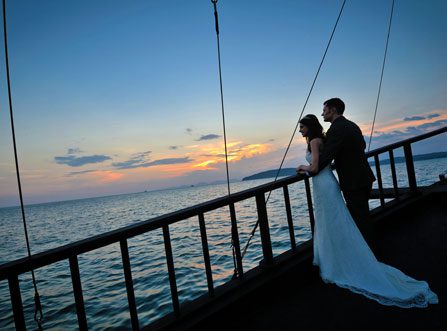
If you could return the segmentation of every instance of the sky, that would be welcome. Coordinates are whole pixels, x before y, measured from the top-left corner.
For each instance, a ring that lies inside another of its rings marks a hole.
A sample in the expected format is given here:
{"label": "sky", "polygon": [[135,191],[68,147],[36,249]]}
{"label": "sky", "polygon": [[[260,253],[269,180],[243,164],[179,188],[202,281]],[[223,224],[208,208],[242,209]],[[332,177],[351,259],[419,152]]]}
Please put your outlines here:
{"label": "sky", "polygon": [[[36,203],[135,192],[218,181],[226,178],[217,58],[217,47],[212,3],[204,0],[176,1],[151,0],[133,1],[98,0],[94,1],[7,0],[7,22],[12,95],[19,162],[25,203]],[[225,115],[231,180],[278,167],[295,127],[342,3],[334,0],[266,0],[250,1],[222,0],[218,2]],[[447,2],[440,0],[408,0],[396,2],[380,99],[371,149],[445,126],[447,122]],[[370,135],[392,0],[368,1],[347,1],[338,27],[305,112],[320,116],[323,102],[332,97],[341,97],[346,103],[345,116],[359,125],[366,137]],[[5,59],[3,49],[0,54],[0,206],[16,205],[19,201],[12,143],[5,73]],[[294,167],[304,162],[305,142],[298,133],[286,158],[285,167]],[[445,134],[414,146],[414,154],[447,151],[447,138]],[[322,123],[326,131],[330,123]]]}

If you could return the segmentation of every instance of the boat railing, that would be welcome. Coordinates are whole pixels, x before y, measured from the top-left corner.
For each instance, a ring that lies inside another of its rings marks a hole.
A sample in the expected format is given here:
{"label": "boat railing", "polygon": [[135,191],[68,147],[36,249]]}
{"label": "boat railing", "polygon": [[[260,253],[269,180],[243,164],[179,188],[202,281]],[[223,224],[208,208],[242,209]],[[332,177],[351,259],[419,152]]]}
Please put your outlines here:
{"label": "boat railing", "polygon": [[[376,176],[378,188],[378,197],[381,207],[385,207],[385,198],[398,198],[403,194],[413,194],[417,193],[418,189],[416,178],[412,148],[412,144],[440,134],[447,132],[447,127],[442,127],[442,128],[417,136],[388,145],[371,151],[366,154],[368,159],[373,158],[376,172]],[[397,179],[395,157],[394,151],[400,148],[403,148],[408,182],[408,187],[399,188]],[[383,187],[383,182],[382,177],[381,166],[379,158],[380,155],[384,155],[388,154],[388,156],[391,172],[393,186],[391,194],[390,190]],[[375,195],[373,198],[377,198]]]}
{"label": "boat railing", "polygon": [[[181,317],[183,309],[180,304],[170,235],[170,225],[195,216],[199,225],[202,244],[202,250],[208,289],[207,296],[211,298],[215,297],[215,289],[209,252],[205,218],[205,213],[228,206],[232,226],[231,237],[235,251],[238,279],[229,281],[244,283],[244,272],[239,240],[238,226],[235,203],[255,197],[263,258],[263,267],[275,266],[275,260],[273,256],[266,202],[265,193],[273,190],[282,189],[284,199],[291,246],[291,251],[297,248],[294,232],[294,226],[288,186],[299,181],[304,181],[310,222],[312,229],[314,220],[310,185],[308,176],[299,175],[284,178],[249,189],[170,213],[76,242],[0,265],[0,281],[8,280],[15,325],[17,330],[25,330],[26,326],[19,281],[19,275],[64,260],[68,260],[70,269],[78,323],[80,331],[88,329],[78,261],[78,255],[88,252],[116,243],[120,243],[120,248],[130,316],[132,329],[136,330],[140,329],[134,290],[128,245],[128,239],[154,230],[162,229],[168,270],[174,318]],[[367,158],[374,158],[378,183],[379,198],[382,208],[386,208],[385,199],[385,190],[383,186],[379,155],[388,154],[390,162],[393,183],[394,197],[399,198],[400,190],[398,186],[394,158],[394,150],[403,147],[407,171],[409,187],[409,194],[415,194],[418,190],[415,174],[411,145],[416,142],[447,132],[447,126],[435,131],[380,148],[367,153]]]}

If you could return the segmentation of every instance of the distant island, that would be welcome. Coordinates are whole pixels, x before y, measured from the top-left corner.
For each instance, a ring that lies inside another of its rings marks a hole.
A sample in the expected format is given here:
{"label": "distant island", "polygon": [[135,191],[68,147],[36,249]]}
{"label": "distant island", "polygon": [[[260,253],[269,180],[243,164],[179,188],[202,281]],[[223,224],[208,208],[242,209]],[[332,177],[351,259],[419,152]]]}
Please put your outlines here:
{"label": "distant island", "polygon": [[[261,179],[275,177],[278,170],[269,170],[265,171],[252,175],[243,178],[242,181]],[[447,157],[447,152],[436,152],[432,153],[417,155],[413,156],[414,161],[418,161],[425,160],[442,158]],[[280,170],[279,177],[296,175],[296,168],[285,168]],[[405,157],[394,157],[395,163],[405,163]],[[381,165],[385,165],[390,163],[390,159],[379,160]],[[374,165],[374,162],[370,162],[371,165]]]}
{"label": "distant island", "polygon": [[[252,175],[243,178],[242,181],[252,180],[259,179],[275,177],[278,171],[277,169],[275,170],[270,170],[262,172]],[[289,176],[296,175],[296,168],[285,168],[281,170],[279,174],[278,177]]]}

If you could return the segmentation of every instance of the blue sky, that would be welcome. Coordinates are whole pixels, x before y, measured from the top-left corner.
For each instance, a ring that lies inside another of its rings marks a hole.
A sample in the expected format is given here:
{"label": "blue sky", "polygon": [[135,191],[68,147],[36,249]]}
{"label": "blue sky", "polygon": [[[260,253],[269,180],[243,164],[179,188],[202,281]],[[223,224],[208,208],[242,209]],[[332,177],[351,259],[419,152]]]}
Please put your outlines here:
{"label": "blue sky", "polygon": [[[17,138],[25,201],[29,203],[140,191],[224,179],[222,133],[213,10],[210,1],[28,1],[7,1],[10,63]],[[237,179],[255,172],[277,167],[289,140],[325,47],[342,1],[222,1],[218,2],[221,33],[222,64],[228,140],[231,146],[230,176]],[[393,25],[372,148],[446,125],[447,116],[447,29],[445,23],[447,5],[445,1],[408,1],[396,1]],[[305,113],[320,115],[323,101],[334,96],[341,97],[347,103],[346,116],[359,124],[365,135],[369,135],[378,85],[391,1],[348,1],[337,31]],[[0,82],[0,206],[18,202],[7,106],[6,82],[4,78]],[[304,141],[297,135],[285,166],[292,166],[303,162]],[[445,150],[445,136],[419,148],[418,153]],[[5,77],[4,63],[0,68],[0,77]],[[1,51],[0,64],[5,62]]]}

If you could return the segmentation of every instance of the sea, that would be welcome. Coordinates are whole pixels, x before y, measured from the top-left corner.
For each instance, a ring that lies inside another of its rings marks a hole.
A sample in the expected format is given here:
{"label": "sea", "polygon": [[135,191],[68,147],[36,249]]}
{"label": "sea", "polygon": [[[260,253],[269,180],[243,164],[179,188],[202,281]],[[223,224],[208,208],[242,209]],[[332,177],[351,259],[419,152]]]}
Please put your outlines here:
{"label": "sea", "polygon": [[[25,207],[31,248],[33,254],[74,242],[226,195],[228,190],[226,184],[211,185],[174,189],[29,205]],[[78,256],[81,279],[88,325],[91,330],[122,330],[131,329],[131,325],[119,244],[113,244]],[[140,327],[146,325],[173,311],[162,231],[160,229],[128,239],[130,260]],[[194,217],[171,225],[170,230],[180,304],[187,303],[207,293],[207,286],[198,219]],[[44,320],[42,325],[45,330],[77,330],[77,318],[68,261],[62,261],[36,270],[35,274],[43,308]],[[205,214],[214,285],[218,286],[230,281],[234,269],[232,256],[230,218],[227,206]],[[19,207],[0,208],[0,264],[27,256],[21,212]],[[272,191],[267,206],[274,256],[291,248],[282,189]],[[304,185],[302,181],[289,186],[295,235],[298,244],[311,239],[311,234]],[[236,210],[241,247],[244,246],[257,219],[255,198],[236,203]],[[415,161],[417,185],[429,185],[439,180],[439,174],[447,171],[447,158]],[[38,329],[34,320],[34,293],[30,272],[19,277],[27,328]],[[8,281],[0,281],[0,330],[15,330],[8,286]],[[245,272],[257,266],[262,258],[262,250],[258,231],[252,241],[243,262]],[[273,181],[269,178],[231,183],[231,192],[237,192]],[[396,167],[399,187],[408,186],[405,163],[398,163]],[[384,187],[391,187],[392,179],[389,165],[381,165]],[[370,208],[378,207],[379,201],[370,201]]]}

